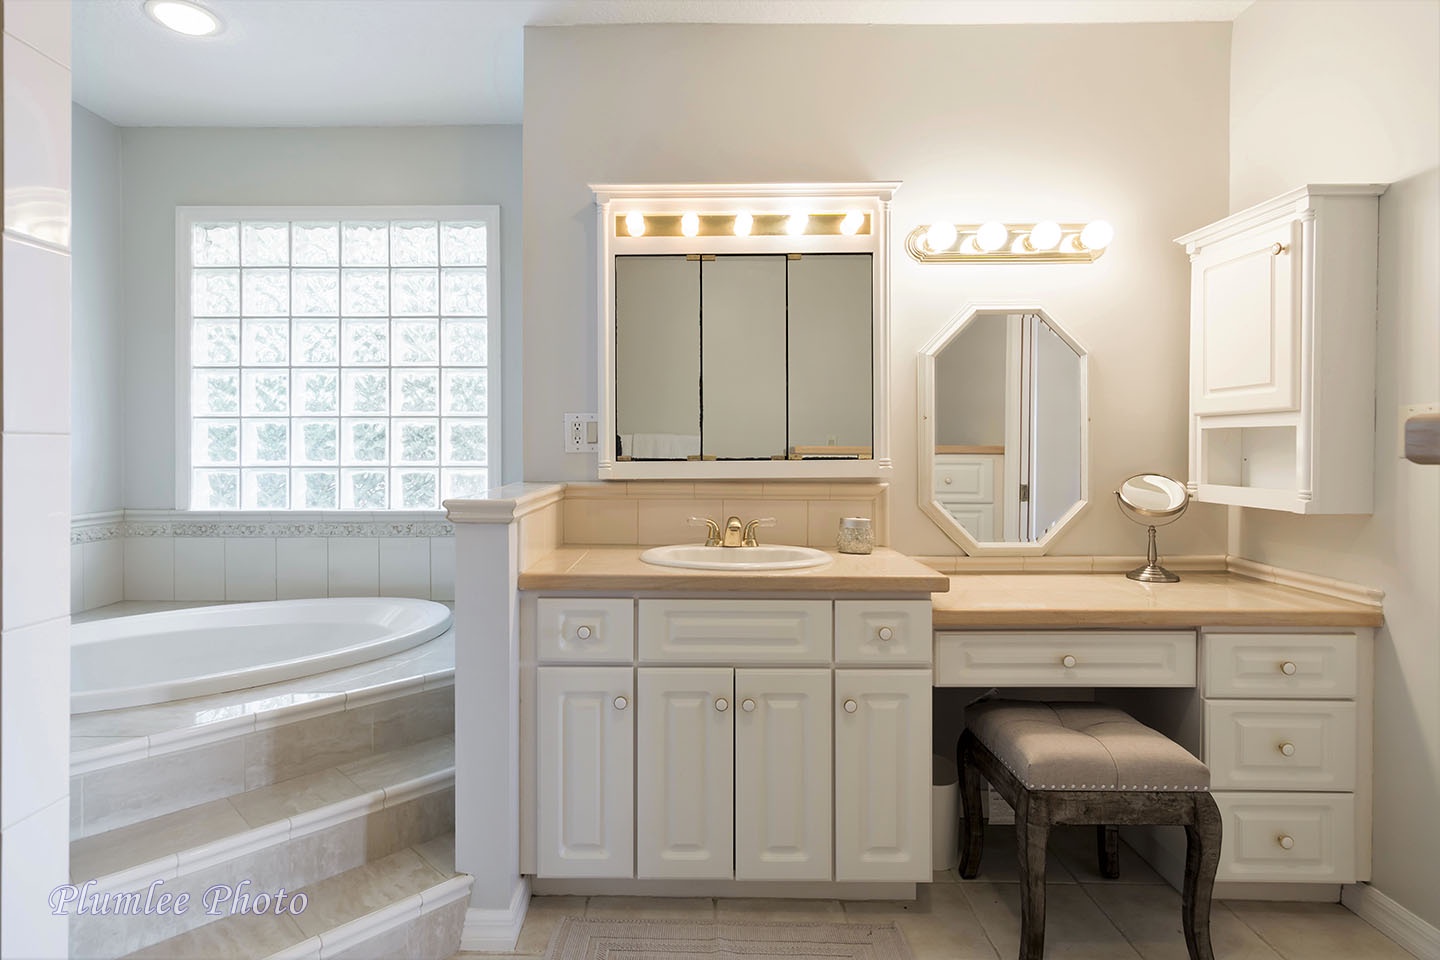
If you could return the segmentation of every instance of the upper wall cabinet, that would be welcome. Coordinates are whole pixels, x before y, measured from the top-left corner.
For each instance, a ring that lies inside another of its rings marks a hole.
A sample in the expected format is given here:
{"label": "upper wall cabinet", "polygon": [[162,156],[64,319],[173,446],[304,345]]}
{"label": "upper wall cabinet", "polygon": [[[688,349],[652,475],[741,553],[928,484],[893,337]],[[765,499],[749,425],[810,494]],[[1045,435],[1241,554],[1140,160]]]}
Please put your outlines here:
{"label": "upper wall cabinet", "polygon": [[1178,238],[1192,260],[1189,490],[1200,501],[1311,514],[1367,514],[1373,510],[1373,448],[1378,199],[1385,185],[1308,185]]}
{"label": "upper wall cabinet", "polygon": [[593,186],[598,213],[599,479],[839,478],[877,476],[891,469],[888,416],[888,268],[889,204],[898,183],[863,184],[687,185]]}

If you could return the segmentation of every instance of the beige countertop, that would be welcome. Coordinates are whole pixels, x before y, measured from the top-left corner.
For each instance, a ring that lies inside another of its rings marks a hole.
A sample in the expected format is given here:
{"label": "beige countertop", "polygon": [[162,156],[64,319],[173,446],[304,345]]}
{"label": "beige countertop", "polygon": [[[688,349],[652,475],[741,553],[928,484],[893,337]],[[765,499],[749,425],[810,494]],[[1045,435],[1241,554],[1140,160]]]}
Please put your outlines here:
{"label": "beige countertop", "polygon": [[822,566],[795,570],[753,571],[715,571],[656,566],[638,559],[645,548],[632,546],[601,547],[566,546],[538,559],[518,575],[518,588],[528,590],[644,591],[667,590],[738,592],[835,592],[887,594],[944,592],[952,579],[902,554],[886,548],[876,548],[871,555],[850,555],[831,552],[832,561]]}
{"label": "beige countertop", "polygon": [[1232,574],[1190,572],[1176,584],[1148,584],[1131,581],[1121,573],[1056,574],[1034,573],[951,575],[949,591],[933,596],[933,623],[936,630],[984,627],[1151,627],[1260,626],[1375,627],[1384,622],[1381,608]]}

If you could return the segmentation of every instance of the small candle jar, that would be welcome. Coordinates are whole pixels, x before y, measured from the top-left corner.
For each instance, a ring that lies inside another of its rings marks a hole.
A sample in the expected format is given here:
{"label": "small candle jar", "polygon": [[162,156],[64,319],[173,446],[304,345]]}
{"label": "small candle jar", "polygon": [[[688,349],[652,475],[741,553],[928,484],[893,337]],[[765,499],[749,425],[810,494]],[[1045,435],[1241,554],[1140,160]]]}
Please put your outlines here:
{"label": "small candle jar", "polygon": [[841,554],[870,554],[874,546],[874,538],[872,522],[869,518],[852,518],[841,518],[838,532],[837,547]]}

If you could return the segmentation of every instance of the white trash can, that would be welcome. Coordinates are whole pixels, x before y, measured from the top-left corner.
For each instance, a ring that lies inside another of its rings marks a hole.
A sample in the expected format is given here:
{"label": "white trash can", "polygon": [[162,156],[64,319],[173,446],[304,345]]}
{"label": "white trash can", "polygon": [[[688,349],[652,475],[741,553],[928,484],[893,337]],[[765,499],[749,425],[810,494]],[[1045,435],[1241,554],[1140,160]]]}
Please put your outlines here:
{"label": "white trash can", "polygon": [[932,758],[933,775],[932,780],[932,869],[936,871],[947,870],[957,867],[959,858],[959,835],[958,818],[959,784],[958,771],[954,760],[934,754]]}

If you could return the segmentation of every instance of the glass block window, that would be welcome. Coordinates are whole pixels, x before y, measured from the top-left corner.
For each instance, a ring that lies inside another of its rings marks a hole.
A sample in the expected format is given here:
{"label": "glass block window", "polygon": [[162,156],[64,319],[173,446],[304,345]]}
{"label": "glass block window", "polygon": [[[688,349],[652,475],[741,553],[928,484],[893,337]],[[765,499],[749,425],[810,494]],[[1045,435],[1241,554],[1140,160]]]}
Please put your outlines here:
{"label": "glass block window", "polygon": [[181,320],[191,359],[188,389],[188,470],[189,508],[199,510],[437,510],[445,498],[475,496],[488,488],[493,471],[488,319],[497,311],[487,285],[496,222],[491,208],[458,208],[452,215],[374,216],[341,210],[330,216],[259,216],[248,210],[227,217],[210,208],[180,219],[182,281],[189,289]]}

